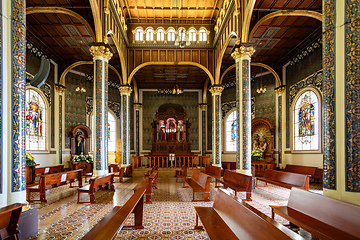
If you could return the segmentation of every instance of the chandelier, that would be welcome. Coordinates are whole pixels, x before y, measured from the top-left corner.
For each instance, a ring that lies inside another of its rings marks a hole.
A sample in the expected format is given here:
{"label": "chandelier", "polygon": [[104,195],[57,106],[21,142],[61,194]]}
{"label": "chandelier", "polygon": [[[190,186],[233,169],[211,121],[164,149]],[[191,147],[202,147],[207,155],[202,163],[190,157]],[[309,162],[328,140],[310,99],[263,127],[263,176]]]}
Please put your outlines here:
{"label": "chandelier", "polygon": [[266,86],[264,85],[263,87],[262,75],[263,77],[262,69],[261,67],[260,80],[260,86],[257,87],[256,92],[260,94],[263,93],[267,92],[266,91]]}
{"label": "chandelier", "polygon": [[179,46],[180,48],[184,48],[185,46],[189,46],[191,44],[189,40],[188,33],[187,35],[185,29],[181,28],[180,30],[179,28],[178,34],[175,40],[175,46]]}
{"label": "chandelier", "polygon": [[173,89],[172,92],[172,94],[177,95],[182,94],[183,93],[183,89],[181,88],[176,84]]}
{"label": "chandelier", "polygon": [[81,83],[76,87],[75,91],[78,92],[82,93],[86,93],[86,89],[83,87]]}

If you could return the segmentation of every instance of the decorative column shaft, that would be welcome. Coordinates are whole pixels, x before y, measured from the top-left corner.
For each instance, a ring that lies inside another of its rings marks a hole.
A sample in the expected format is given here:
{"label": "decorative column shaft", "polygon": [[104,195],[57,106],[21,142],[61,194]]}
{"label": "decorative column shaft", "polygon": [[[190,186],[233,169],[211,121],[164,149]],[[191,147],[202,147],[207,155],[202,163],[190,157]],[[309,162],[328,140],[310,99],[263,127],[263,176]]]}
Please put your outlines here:
{"label": "decorative column shaft", "polygon": [[26,202],[26,175],[25,128],[25,104],[26,96],[25,97],[26,74],[26,0],[10,0],[8,1],[1,1],[0,15],[1,21],[0,47],[1,51],[1,99],[1,119],[0,126],[1,132],[0,145],[0,207],[17,202]]}
{"label": "decorative column shaft", "polygon": [[222,131],[222,121],[221,100],[221,94],[223,90],[223,87],[219,85],[215,85],[210,88],[210,91],[212,95],[213,110],[212,115],[213,115],[212,120],[212,135],[213,133],[212,142],[213,145],[212,150],[212,164],[216,166],[221,166],[222,143],[222,135],[221,137]]}
{"label": "decorative column shaft", "polygon": [[63,100],[63,96],[65,91],[65,87],[60,85],[55,85],[56,92],[55,97],[55,109],[57,109],[59,110],[54,112],[58,115],[55,118],[55,120],[58,124],[59,128],[55,128],[55,136],[59,136],[57,145],[58,149],[58,158],[59,164],[63,164],[62,157],[63,136],[63,105],[64,101]]}
{"label": "decorative column shaft", "polygon": [[119,87],[121,98],[121,148],[122,156],[121,154],[122,161],[122,165],[126,166],[131,164],[130,163],[130,119],[129,112],[130,114],[129,107],[129,101],[130,95],[132,91],[131,86],[127,85],[124,85]]}
{"label": "decorative column shaft", "polygon": [[90,49],[90,53],[92,54],[94,63],[94,75],[93,112],[93,122],[94,128],[93,135],[94,175],[101,175],[106,174],[108,166],[108,62],[112,56],[112,54],[109,49],[104,46],[92,46]]}
{"label": "decorative column shaft", "polygon": [[237,170],[244,174],[251,175],[251,81],[250,74],[251,72],[250,67],[251,57],[256,50],[251,46],[241,46],[238,48],[236,48],[232,55],[236,62],[236,97],[237,101],[236,105],[237,111],[237,147],[236,160]]}
{"label": "decorative column shaft", "polygon": [[199,106],[201,113],[201,155],[204,156],[206,155],[206,149],[207,151],[206,142],[206,132],[207,134],[206,127],[206,114],[207,104],[205,103],[201,103],[203,104],[199,104]]}
{"label": "decorative column shaft", "polygon": [[279,166],[282,165],[283,151],[283,129],[285,129],[283,126],[284,120],[283,122],[283,117],[285,114],[285,108],[282,106],[285,106],[285,98],[283,95],[283,94],[285,91],[285,86],[283,85],[281,86],[280,86],[275,89],[277,97],[277,136],[278,134],[277,140],[278,158],[278,162]]}
{"label": "decorative column shaft", "polygon": [[142,104],[140,103],[134,103],[135,113],[135,148],[136,156],[140,156],[140,122],[140,112],[142,108]]}

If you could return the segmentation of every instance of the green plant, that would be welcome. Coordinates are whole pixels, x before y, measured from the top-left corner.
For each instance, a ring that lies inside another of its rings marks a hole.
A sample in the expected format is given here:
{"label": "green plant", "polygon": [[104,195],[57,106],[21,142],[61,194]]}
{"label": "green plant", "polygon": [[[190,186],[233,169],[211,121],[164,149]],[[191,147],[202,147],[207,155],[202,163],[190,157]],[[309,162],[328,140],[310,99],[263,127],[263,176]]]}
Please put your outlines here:
{"label": "green plant", "polygon": [[32,166],[36,164],[35,159],[32,154],[27,151],[26,152],[26,166]]}
{"label": "green plant", "polygon": [[92,163],[93,162],[93,158],[92,155],[86,155],[80,154],[82,155],[74,155],[73,160],[74,161],[76,162],[85,161],[89,163]]}
{"label": "green plant", "polygon": [[253,161],[262,160],[263,160],[263,152],[260,148],[256,148],[254,149],[253,149],[251,153],[251,157]]}

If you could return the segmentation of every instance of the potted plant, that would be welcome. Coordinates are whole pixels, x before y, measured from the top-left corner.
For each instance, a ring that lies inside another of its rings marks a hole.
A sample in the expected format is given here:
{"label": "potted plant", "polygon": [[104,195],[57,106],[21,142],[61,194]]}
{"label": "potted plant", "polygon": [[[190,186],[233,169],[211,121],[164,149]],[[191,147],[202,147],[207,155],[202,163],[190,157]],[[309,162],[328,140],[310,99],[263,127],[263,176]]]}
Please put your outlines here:
{"label": "potted plant", "polygon": [[263,152],[260,148],[256,148],[252,150],[251,155],[252,161],[264,160],[263,156]]}
{"label": "potted plant", "polygon": [[35,159],[32,154],[27,151],[26,152],[26,166],[32,166],[36,165]]}

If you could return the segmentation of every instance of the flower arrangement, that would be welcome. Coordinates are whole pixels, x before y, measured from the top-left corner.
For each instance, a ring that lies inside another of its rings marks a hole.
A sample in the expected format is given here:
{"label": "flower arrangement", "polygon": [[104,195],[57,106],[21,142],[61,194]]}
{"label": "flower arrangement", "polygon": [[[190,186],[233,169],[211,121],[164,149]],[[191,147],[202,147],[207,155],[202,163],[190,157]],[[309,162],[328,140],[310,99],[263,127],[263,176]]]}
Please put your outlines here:
{"label": "flower arrangement", "polygon": [[263,151],[258,147],[254,149],[253,149],[251,153],[251,157],[253,161],[262,160],[263,160]]}
{"label": "flower arrangement", "polygon": [[93,162],[93,158],[92,155],[88,154],[89,155],[85,155],[81,154],[82,155],[74,155],[73,160],[74,161],[76,162],[85,161],[89,163],[92,163]]}
{"label": "flower arrangement", "polygon": [[35,159],[32,154],[27,151],[26,152],[26,166],[32,166],[36,164]]}

